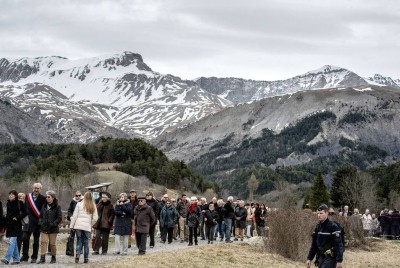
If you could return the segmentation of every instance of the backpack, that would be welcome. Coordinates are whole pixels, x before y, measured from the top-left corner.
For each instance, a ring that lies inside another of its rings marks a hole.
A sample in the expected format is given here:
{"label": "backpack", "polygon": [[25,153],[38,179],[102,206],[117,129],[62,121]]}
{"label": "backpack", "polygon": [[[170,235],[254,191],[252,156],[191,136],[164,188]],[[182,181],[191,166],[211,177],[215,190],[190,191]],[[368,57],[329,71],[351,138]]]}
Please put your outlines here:
{"label": "backpack", "polygon": [[[340,231],[340,235],[342,243],[343,251],[344,253],[345,249],[345,233],[344,229],[337,221],[333,221],[329,220],[328,225],[327,225],[329,233],[333,234],[333,223],[335,223],[338,227]],[[318,232],[318,230],[319,224],[318,224],[315,229],[315,234],[319,233]]]}

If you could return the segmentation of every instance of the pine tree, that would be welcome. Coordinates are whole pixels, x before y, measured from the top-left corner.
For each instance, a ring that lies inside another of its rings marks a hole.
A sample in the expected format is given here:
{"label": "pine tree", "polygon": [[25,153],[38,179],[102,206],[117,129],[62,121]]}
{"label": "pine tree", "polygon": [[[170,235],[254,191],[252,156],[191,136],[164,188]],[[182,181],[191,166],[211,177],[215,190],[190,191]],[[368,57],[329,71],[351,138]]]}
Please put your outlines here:
{"label": "pine tree", "polygon": [[316,210],[318,206],[322,203],[327,204],[329,207],[329,193],[326,186],[324,182],[324,179],[321,171],[318,171],[317,177],[315,179],[314,184],[311,189],[311,199],[310,201],[312,210]]}
{"label": "pine tree", "polygon": [[357,170],[354,166],[348,165],[347,165],[337,170],[333,178],[332,185],[330,193],[330,196],[332,201],[332,205],[337,208],[338,208],[344,205],[348,205],[350,204],[345,204],[345,199],[346,192],[344,188],[345,182],[352,179],[350,178],[354,178],[357,174]]}

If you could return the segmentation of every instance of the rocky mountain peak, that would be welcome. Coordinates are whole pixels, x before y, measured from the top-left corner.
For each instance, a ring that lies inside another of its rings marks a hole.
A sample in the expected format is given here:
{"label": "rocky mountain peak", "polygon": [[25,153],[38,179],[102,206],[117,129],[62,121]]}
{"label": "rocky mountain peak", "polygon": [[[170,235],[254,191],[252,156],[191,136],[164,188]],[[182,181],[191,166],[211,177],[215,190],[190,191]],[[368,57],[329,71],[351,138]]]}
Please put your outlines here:
{"label": "rocky mountain peak", "polygon": [[334,66],[332,65],[325,65],[315,70],[310,71],[305,74],[321,74],[319,73],[328,74],[334,72],[340,72],[345,71],[349,72],[349,71],[341,67]]}
{"label": "rocky mountain peak", "polygon": [[393,80],[392,78],[384,76],[380,74],[376,74],[372,77],[370,77],[366,79],[374,84],[386,85],[392,87],[396,88],[400,88],[400,84]]}

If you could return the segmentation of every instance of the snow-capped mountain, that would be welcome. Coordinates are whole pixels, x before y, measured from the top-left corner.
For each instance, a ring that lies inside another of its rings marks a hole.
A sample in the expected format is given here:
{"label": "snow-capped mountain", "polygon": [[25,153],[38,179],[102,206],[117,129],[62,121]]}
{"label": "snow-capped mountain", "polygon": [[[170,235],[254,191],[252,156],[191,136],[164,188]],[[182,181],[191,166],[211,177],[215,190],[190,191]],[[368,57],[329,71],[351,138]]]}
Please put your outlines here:
{"label": "snow-capped mountain", "polygon": [[172,75],[163,75],[152,70],[143,60],[141,55],[130,52],[103,56],[86,59],[72,60],[58,56],[31,58],[10,59],[0,58],[0,98],[6,100],[39,120],[65,142],[86,142],[95,139],[101,135],[142,137],[150,140],[171,128],[181,127],[222,110],[231,105],[279,95],[294,93],[303,90],[326,88],[340,88],[369,85],[386,85],[400,89],[400,81],[377,75],[372,78],[366,79],[346,69],[327,65],[319,69],[284,80],[276,81],[258,81],[235,78],[201,78],[194,81],[182,79]]}
{"label": "snow-capped mountain", "polygon": [[376,74],[372,77],[367,78],[368,80],[369,81],[375,84],[381,85],[385,85],[390,86],[396,88],[400,88],[400,79],[394,80],[390,77],[386,77],[382,75],[378,74]]}
{"label": "snow-capped mountain", "polygon": [[400,87],[400,86],[394,83],[392,79],[388,78],[384,79],[366,79],[349,70],[339,67],[327,65],[320,68],[285,80],[271,81],[262,81],[248,80],[237,78],[218,78],[212,77],[210,78],[202,77],[196,80],[199,86],[208,91],[235,103],[241,103],[265,98],[293,93],[304,90],[330,88],[340,88],[362,86],[370,84],[379,85],[387,85],[393,87]]}
{"label": "snow-capped mountain", "polygon": [[0,97],[9,99],[18,107],[26,111],[39,113],[41,118],[58,117],[59,112],[77,118],[90,118],[108,126],[115,127],[134,136],[140,136],[149,139],[158,135],[169,127],[186,124],[218,111],[232,103],[201,89],[192,81],[186,81],[171,75],[162,75],[153,71],[144,63],[142,58],[139,54],[124,52],[125,53],[80,60],[71,60],[61,57],[55,57],[25,58],[13,60],[7,59],[0,59]]}

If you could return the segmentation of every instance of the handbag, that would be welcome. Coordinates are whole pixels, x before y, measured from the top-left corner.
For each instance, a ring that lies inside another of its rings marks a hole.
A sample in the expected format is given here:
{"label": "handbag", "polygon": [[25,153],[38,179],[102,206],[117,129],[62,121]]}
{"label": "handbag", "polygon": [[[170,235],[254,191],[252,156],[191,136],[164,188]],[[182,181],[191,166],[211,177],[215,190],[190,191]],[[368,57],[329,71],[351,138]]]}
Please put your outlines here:
{"label": "handbag", "polygon": [[[91,243],[92,245],[92,249],[94,249],[96,244],[96,234],[93,234]],[[100,240],[99,243],[100,247],[102,244],[102,235],[100,235],[99,240]]]}
{"label": "handbag", "polygon": [[75,234],[75,230],[72,229],[70,232],[70,234],[67,240],[66,249],[66,255],[69,256],[74,256],[74,242]]}

